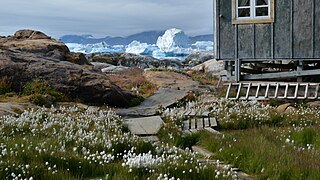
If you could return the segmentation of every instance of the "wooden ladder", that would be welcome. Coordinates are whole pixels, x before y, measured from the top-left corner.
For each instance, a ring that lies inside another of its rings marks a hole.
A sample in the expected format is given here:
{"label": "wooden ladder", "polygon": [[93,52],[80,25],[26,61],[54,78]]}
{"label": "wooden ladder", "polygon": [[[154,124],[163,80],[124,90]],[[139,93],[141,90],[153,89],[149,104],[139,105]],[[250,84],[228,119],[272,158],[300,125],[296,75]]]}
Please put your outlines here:
{"label": "wooden ladder", "polygon": [[299,83],[277,82],[242,82],[240,83],[227,83],[226,85],[228,86],[226,94],[226,99],[233,100],[256,100],[277,99],[310,99],[314,100],[316,99],[320,99],[319,94],[319,83]]}

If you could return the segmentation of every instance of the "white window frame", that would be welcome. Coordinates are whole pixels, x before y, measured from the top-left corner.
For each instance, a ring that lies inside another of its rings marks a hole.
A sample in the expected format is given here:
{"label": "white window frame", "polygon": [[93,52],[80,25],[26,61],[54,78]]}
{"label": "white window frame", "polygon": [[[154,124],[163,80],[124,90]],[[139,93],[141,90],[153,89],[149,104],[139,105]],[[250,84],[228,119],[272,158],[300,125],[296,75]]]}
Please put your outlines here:
{"label": "white window frame", "polygon": [[[233,18],[232,21],[233,24],[245,24],[264,23],[273,23],[274,11],[274,0],[268,0],[268,5],[256,5],[256,1],[258,0],[249,0],[251,5],[247,6],[238,7],[239,0],[233,0],[232,3]],[[256,9],[259,8],[264,8],[262,7],[267,7],[268,9],[268,15],[266,16],[256,16]],[[250,17],[239,17],[239,9],[250,9]]]}

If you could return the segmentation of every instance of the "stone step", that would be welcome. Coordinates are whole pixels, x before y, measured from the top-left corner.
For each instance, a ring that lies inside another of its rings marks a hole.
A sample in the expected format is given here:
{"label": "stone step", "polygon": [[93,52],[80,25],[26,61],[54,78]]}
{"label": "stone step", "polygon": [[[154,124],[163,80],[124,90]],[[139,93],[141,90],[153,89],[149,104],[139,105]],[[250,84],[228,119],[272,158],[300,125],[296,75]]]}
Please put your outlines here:
{"label": "stone step", "polygon": [[205,157],[205,158],[209,158],[214,156],[214,154],[212,152],[208,151],[207,150],[202,148],[203,147],[197,146],[192,146],[192,150],[195,152],[197,152]]}

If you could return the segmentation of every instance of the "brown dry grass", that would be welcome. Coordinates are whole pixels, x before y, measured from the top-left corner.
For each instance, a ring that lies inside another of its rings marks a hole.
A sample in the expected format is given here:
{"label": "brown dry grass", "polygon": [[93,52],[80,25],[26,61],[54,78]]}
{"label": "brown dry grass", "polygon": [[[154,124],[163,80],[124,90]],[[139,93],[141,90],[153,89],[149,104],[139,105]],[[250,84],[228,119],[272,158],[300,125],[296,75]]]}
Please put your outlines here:
{"label": "brown dry grass", "polygon": [[0,102],[4,103],[5,102],[10,102],[21,103],[25,103],[30,101],[30,96],[21,96],[23,97],[16,95],[12,96],[8,97],[10,96],[6,96],[2,95],[4,96],[0,96]]}
{"label": "brown dry grass", "polygon": [[188,71],[187,73],[193,80],[197,81],[201,84],[206,85],[217,85],[219,80],[215,77],[208,73],[196,71]]}
{"label": "brown dry grass", "polygon": [[129,68],[128,70],[120,73],[116,73],[108,74],[108,76],[112,82],[113,82],[118,86],[124,89],[132,92],[145,98],[150,96],[154,94],[157,91],[158,87],[147,80],[143,75],[143,69],[137,68]]}

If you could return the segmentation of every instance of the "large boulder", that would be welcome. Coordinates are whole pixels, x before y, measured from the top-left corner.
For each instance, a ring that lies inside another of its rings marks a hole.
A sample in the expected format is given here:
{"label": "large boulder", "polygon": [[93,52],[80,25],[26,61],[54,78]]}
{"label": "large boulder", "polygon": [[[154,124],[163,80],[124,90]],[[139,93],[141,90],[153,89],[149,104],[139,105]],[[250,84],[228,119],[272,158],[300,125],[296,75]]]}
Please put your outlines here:
{"label": "large boulder", "polygon": [[39,31],[29,30],[21,30],[17,31],[14,35],[17,39],[51,39],[50,37],[43,33]]}
{"label": "large boulder", "polygon": [[[50,38],[44,38],[44,34],[36,31],[28,30],[16,32],[15,36],[0,38],[0,77],[6,76],[12,80],[12,86],[15,91],[20,91],[25,83],[35,80],[45,80],[55,89],[62,92],[72,98],[81,100],[86,103],[99,104],[106,104],[116,106],[128,106],[130,102],[135,96],[128,92],[121,89],[112,82],[109,79],[106,74],[96,70],[91,66],[85,64],[89,64],[85,56],[81,54],[70,53],[67,47],[62,43]],[[35,38],[34,34],[38,34],[40,39]]]}
{"label": "large boulder", "polygon": [[191,54],[187,56],[183,63],[185,65],[191,67],[198,65],[205,62],[206,61],[213,59],[214,59],[214,56],[213,51],[195,51],[197,52],[192,52]]}
{"label": "large boulder", "polygon": [[198,71],[211,74],[214,76],[226,75],[226,72],[224,68],[224,62],[222,61],[218,61],[214,59],[210,59],[212,60],[205,61],[204,63],[198,65],[191,68],[191,70],[196,71]]}

